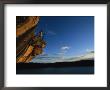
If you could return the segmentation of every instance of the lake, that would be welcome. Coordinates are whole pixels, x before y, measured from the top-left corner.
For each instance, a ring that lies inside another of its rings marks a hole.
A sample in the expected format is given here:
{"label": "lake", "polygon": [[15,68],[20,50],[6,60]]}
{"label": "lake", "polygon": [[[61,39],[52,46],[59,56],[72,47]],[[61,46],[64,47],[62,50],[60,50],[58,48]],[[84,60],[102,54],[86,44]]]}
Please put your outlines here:
{"label": "lake", "polygon": [[16,70],[16,74],[94,74],[94,66],[87,66],[83,67],[84,66],[80,67],[54,67],[56,68],[52,67],[40,68],[35,68],[31,69],[33,68],[29,69],[30,68],[26,69],[18,69]]}

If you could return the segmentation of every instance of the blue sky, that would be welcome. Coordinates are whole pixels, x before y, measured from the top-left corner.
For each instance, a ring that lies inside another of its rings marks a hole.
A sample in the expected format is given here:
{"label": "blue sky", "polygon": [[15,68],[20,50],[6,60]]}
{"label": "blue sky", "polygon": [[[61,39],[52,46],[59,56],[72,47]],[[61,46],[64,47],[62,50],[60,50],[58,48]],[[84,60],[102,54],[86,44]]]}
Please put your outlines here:
{"label": "blue sky", "polygon": [[43,55],[46,55],[50,57],[56,56],[54,57],[72,57],[84,54],[89,51],[94,51],[94,16],[41,16],[38,25],[35,30],[36,31],[36,35],[40,30],[43,30],[44,34],[44,36],[43,37],[46,42],[47,43],[45,48],[44,49]]}

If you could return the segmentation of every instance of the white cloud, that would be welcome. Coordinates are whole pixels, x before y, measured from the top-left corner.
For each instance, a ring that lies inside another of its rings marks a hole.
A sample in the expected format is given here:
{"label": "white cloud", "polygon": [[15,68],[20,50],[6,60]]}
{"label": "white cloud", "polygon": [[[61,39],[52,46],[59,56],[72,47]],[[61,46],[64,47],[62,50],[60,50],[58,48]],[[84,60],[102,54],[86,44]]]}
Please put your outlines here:
{"label": "white cloud", "polygon": [[67,50],[71,48],[68,46],[64,46],[60,48],[62,49],[60,50]]}
{"label": "white cloud", "polygon": [[49,30],[45,33],[48,35],[52,35],[52,36],[57,34],[53,31],[51,30]]}
{"label": "white cloud", "polygon": [[58,55],[63,55],[65,53],[61,52],[59,53],[56,54]]}
{"label": "white cloud", "polygon": [[86,52],[90,52],[94,50],[88,49],[86,49]]}
{"label": "white cloud", "polygon": [[57,54],[62,58],[64,58],[65,54],[70,48],[69,46],[65,46],[61,47],[59,54],[58,52]]}
{"label": "white cloud", "polygon": [[71,62],[83,60],[93,60],[94,58],[94,52],[90,53],[90,52],[87,53],[80,56],[74,56],[70,58],[58,57],[53,57],[49,56],[51,57],[39,58],[35,58],[31,61],[33,62],[38,63],[49,63],[62,62]]}

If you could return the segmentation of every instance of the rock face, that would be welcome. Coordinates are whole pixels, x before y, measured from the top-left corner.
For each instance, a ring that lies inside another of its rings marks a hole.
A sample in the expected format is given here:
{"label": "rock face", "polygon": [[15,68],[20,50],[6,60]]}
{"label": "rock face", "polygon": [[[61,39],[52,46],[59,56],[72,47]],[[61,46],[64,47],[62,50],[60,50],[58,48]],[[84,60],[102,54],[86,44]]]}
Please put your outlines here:
{"label": "rock face", "polygon": [[[37,25],[39,21],[40,17],[36,16],[17,16],[16,19],[16,62],[18,63],[22,63],[20,62],[25,63],[27,63],[31,61],[33,57],[42,53],[43,52],[43,48],[44,48],[46,43],[45,42],[42,38],[42,37],[41,35],[35,36],[34,33],[34,29]],[[37,45],[38,43],[37,39],[38,40],[41,42],[39,46],[40,47],[34,47],[39,45]],[[35,54],[35,52],[36,48],[38,51],[37,50]],[[41,33],[42,32],[38,33],[41,34]],[[39,52],[41,53],[36,53]]]}
{"label": "rock face", "polygon": [[[29,16],[31,17],[26,17],[22,18],[24,17],[18,19],[22,19],[20,20],[19,21],[19,22],[16,28],[16,37],[18,37],[24,34],[28,31],[34,27],[38,24],[39,18],[38,16]],[[20,22],[21,20],[21,24]],[[25,18],[25,19],[24,20],[24,18]]]}

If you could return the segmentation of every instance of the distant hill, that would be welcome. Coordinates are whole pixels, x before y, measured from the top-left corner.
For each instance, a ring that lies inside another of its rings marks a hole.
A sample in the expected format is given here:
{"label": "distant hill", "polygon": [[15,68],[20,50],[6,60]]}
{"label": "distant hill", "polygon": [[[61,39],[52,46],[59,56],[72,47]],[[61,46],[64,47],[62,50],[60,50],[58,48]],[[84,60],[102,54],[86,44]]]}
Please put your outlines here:
{"label": "distant hill", "polygon": [[29,63],[20,63],[16,64],[16,68],[19,69],[25,69],[36,68],[40,68],[53,67],[57,68],[58,67],[80,67],[84,66],[82,67],[89,66],[94,66],[94,52],[90,52],[86,53],[85,55],[83,55],[76,57],[71,58],[63,60],[59,60],[55,62],[41,63],[36,62],[36,63],[31,62]]}
{"label": "distant hill", "polygon": [[49,63],[18,63],[16,66],[17,69],[25,69],[36,68],[40,68],[53,67],[57,68],[60,67],[80,67],[84,66],[82,67],[89,66],[94,66],[94,60],[80,60],[82,61],[68,62],[63,62]]}

